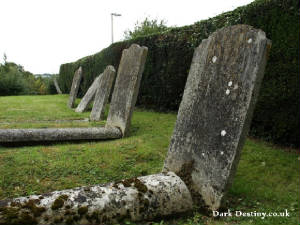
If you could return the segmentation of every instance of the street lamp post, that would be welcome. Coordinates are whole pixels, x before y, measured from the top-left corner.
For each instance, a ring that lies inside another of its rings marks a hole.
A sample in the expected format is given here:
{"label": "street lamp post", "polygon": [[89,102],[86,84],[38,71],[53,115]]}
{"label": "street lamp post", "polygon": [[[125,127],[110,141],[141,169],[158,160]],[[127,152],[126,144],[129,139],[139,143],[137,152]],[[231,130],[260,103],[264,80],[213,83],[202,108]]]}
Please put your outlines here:
{"label": "street lamp post", "polygon": [[113,13],[111,13],[111,34],[112,44],[114,42],[113,29],[113,16],[121,16],[121,14]]}

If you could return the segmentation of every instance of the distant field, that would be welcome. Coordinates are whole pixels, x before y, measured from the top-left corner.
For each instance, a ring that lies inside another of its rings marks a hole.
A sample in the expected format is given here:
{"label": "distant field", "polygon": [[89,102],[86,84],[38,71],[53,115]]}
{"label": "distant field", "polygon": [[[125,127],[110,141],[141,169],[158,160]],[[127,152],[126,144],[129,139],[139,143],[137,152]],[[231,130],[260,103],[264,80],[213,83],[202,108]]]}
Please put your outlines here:
{"label": "distant field", "polygon": [[[0,199],[42,193],[85,185],[104,183],[115,180],[159,172],[162,167],[176,119],[176,115],[146,111],[137,108],[133,115],[130,136],[123,139],[107,141],[72,142],[54,143],[50,145],[16,146],[0,146]],[[244,148],[236,176],[225,202],[225,206],[233,211],[237,210],[245,212],[281,212],[287,209],[290,215],[289,217],[267,217],[263,219],[255,217],[243,217],[209,218],[196,211],[191,214],[179,217],[160,220],[150,224],[173,224],[198,225],[207,224],[211,225],[240,224],[289,224],[293,225],[300,224],[299,215],[300,196],[299,171],[299,155],[292,149],[282,149],[257,140],[248,139]],[[53,95],[51,96],[20,96],[0,97],[0,128],[82,127],[103,126],[106,122],[88,122],[83,120],[89,117],[90,112],[77,113],[67,108],[68,95]],[[134,224],[127,221],[126,224]]]}

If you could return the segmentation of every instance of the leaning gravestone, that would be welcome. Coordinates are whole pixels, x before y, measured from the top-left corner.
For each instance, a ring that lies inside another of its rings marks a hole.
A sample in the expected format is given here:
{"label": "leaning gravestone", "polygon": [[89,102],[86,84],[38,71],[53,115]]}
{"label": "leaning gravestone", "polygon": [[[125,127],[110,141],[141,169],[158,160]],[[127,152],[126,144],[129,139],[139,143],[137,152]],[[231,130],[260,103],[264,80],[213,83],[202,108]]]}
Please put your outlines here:
{"label": "leaning gravestone", "polygon": [[91,101],[92,101],[99,86],[99,79],[101,80],[102,75],[99,75],[93,82],[92,84],[84,96],[79,104],[75,110],[75,112],[84,112]]}
{"label": "leaning gravestone", "polygon": [[231,184],[250,125],[254,107],[263,77],[267,56],[270,46],[270,42],[266,37],[264,32],[245,25],[238,25],[224,28],[214,33],[207,39],[203,40],[199,47],[195,50],[182,101],[179,110],[176,123],[163,171],[173,171],[182,178],[190,189],[194,201],[211,210],[215,210],[219,208],[225,192]]}
{"label": "leaning gravestone", "polygon": [[142,76],[147,55],[148,49],[147,47],[141,47],[136,44],[132,44],[129,49],[122,50],[123,51],[118,71],[118,73],[110,106],[109,114],[107,120],[106,127],[119,127],[124,137],[127,135],[129,128],[132,114],[137,98],[139,90],[140,83]]}
{"label": "leaning gravestone", "polygon": [[115,76],[115,70],[113,66],[107,66],[101,77],[102,77],[98,82],[97,86],[97,90],[95,96],[95,98],[92,110],[90,117],[91,121],[99,121],[103,116],[105,108],[105,106],[108,100],[113,83]]}
{"label": "leaning gravestone", "polygon": [[56,78],[54,78],[54,84],[58,94],[62,94],[62,92],[59,86]]}
{"label": "leaning gravestone", "polygon": [[77,96],[80,84],[82,77],[82,67],[79,67],[75,72],[73,79],[72,85],[71,87],[69,100],[68,104],[69,108],[74,108],[75,101]]}

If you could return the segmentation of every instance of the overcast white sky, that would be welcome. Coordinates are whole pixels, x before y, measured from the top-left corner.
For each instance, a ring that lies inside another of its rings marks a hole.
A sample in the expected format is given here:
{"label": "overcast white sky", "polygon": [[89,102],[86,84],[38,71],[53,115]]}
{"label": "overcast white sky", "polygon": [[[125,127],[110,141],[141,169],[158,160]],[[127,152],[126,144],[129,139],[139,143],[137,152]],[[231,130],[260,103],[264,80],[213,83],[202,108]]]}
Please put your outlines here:
{"label": "overcast white sky", "polygon": [[178,26],[189,25],[200,20],[215,16],[223,12],[232,10],[239,6],[246,5],[254,0],[187,0],[183,1],[167,0],[108,0],[104,1],[98,0],[0,0],[0,62],[3,63],[3,53],[6,53],[8,61],[12,61],[22,65],[25,69],[35,74],[48,73],[58,73],[59,67],[62,63],[71,62],[83,57],[93,54],[110,45],[111,43],[111,26],[110,13],[114,12],[122,14],[122,17],[114,17],[114,31],[115,41],[122,40],[124,31],[128,29],[132,29],[137,20],[141,21],[147,16],[161,20],[162,19],[166,20],[168,26]]}

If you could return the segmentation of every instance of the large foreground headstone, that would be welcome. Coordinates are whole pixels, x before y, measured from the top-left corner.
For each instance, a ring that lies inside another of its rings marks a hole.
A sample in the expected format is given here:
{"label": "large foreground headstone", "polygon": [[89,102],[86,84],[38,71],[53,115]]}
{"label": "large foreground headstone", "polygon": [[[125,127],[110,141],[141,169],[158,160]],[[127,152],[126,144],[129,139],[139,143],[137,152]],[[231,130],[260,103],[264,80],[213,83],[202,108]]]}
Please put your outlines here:
{"label": "large foreground headstone", "polygon": [[68,105],[69,108],[74,108],[75,101],[77,96],[80,84],[82,77],[82,67],[79,67],[75,72],[73,79],[72,85],[71,87],[69,100]]}
{"label": "large foreground headstone", "polygon": [[115,85],[110,106],[110,109],[106,125],[108,127],[118,127],[122,132],[123,136],[127,136],[130,125],[132,114],[137,98],[139,90],[140,83],[148,51],[147,47],[141,47],[136,44],[132,44],[129,49],[123,50]]}
{"label": "large foreground headstone", "polygon": [[79,104],[75,110],[75,112],[83,112],[85,111],[87,107],[94,98],[96,92],[99,87],[99,80],[101,80],[102,75],[99,75],[93,82],[92,84],[84,96]]}
{"label": "large foreground headstone", "polygon": [[108,100],[112,87],[115,76],[115,70],[113,66],[107,66],[101,77],[103,77],[98,81],[97,90],[95,96],[95,98],[92,110],[90,117],[91,121],[99,121],[103,116],[105,108],[105,106]]}
{"label": "large foreground headstone", "polygon": [[242,148],[249,129],[255,103],[263,76],[270,43],[263,32],[246,25],[237,25],[218,30],[207,39],[203,40],[199,47],[195,50],[183,97],[179,110],[176,124],[169,148],[163,171],[173,171],[182,178],[190,189],[194,201],[211,210],[215,210],[219,208],[225,192],[230,185],[236,170]]}
{"label": "large foreground headstone", "polygon": [[54,83],[56,90],[58,94],[62,94],[62,92],[59,86],[56,78],[54,78]]}

